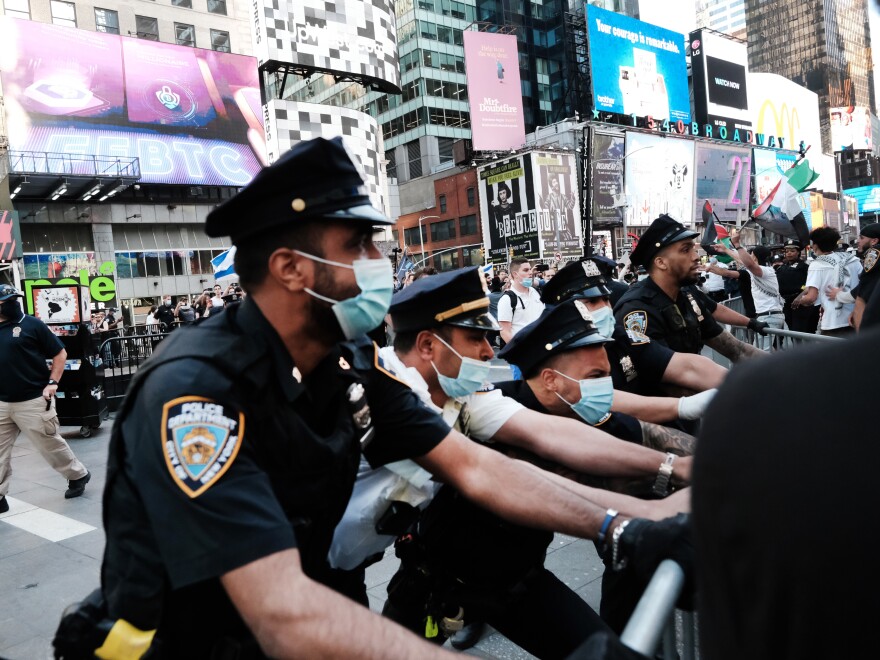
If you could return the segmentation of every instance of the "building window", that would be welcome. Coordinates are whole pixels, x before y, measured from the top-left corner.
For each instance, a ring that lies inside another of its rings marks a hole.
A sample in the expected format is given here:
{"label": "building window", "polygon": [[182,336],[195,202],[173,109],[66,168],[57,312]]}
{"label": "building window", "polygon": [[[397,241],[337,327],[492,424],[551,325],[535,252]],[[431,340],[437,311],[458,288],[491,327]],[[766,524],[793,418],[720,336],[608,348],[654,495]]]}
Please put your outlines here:
{"label": "building window", "polygon": [[475,204],[475,188],[471,187],[467,189],[467,202],[469,207],[473,207]]}
{"label": "building window", "polygon": [[175,30],[175,34],[176,44],[193,47],[196,46],[194,26],[185,24],[176,23],[174,24]]}
{"label": "building window", "polygon": [[22,19],[29,20],[30,18],[29,0],[4,0],[4,12],[6,16]]}
{"label": "building window", "polygon": [[208,0],[207,4],[208,12],[216,14],[227,15],[227,11],[226,0]]}
{"label": "building window", "polygon": [[422,233],[420,237],[419,232],[419,227],[405,228],[404,231],[404,242],[405,246],[420,246],[427,238],[426,234],[427,230],[425,226],[422,226]]}
{"label": "building window", "polygon": [[172,0],[171,4],[174,6],[192,9],[192,0]]}
{"label": "building window", "polygon": [[431,223],[431,241],[442,241],[451,239],[456,237],[455,222],[454,220],[444,221]]}
{"label": "building window", "polygon": [[99,8],[94,8],[95,15],[96,31],[112,34],[120,35],[119,27],[118,12],[111,10]]}
{"label": "building window", "polygon": [[440,212],[445,214],[447,210],[447,204],[446,195],[442,193],[439,197],[439,202]]}
{"label": "building window", "polygon": [[434,268],[439,271],[446,271],[455,269],[459,267],[458,250],[447,252],[431,256]]}
{"label": "building window", "polygon": [[223,52],[231,52],[230,39],[229,32],[211,29],[210,32],[212,50]]}
{"label": "building window", "polygon": [[460,233],[461,236],[473,235],[478,233],[477,224],[477,219],[475,214],[464,216],[459,219]]}
{"label": "building window", "polygon": [[158,22],[156,18],[136,15],[136,36],[142,39],[155,41],[159,41],[159,37]]}
{"label": "building window", "polygon": [[76,27],[76,12],[75,5],[70,2],[66,2],[59,0],[52,0],[51,5],[52,23],[70,27]]}
{"label": "building window", "polygon": [[472,248],[466,248],[462,250],[463,260],[463,266],[483,265],[484,257],[483,249],[479,247],[474,247]]}

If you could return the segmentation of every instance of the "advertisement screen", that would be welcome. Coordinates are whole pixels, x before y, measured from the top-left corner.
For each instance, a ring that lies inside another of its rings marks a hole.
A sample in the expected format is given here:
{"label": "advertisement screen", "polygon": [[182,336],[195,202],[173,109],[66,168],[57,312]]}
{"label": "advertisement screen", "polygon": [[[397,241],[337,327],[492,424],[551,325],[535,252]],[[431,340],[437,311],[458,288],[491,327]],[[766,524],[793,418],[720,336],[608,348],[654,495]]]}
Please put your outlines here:
{"label": "advertisement screen", "polygon": [[830,122],[832,149],[838,151],[846,149],[861,150],[873,150],[871,117],[869,109],[861,106],[850,106],[848,107],[835,107],[830,109]]}
{"label": "advertisement screen", "polygon": [[872,185],[855,188],[846,189],[842,192],[855,198],[858,204],[858,208],[859,214],[875,214],[880,213],[880,185]]}
{"label": "advertisement screen", "polygon": [[593,6],[587,6],[587,14],[590,64],[592,75],[593,106],[600,111],[639,116],[650,116],[657,120],[690,122],[690,104],[685,56],[685,35]]}
{"label": "advertisement screen", "polygon": [[750,195],[751,161],[751,150],[747,148],[734,148],[705,144],[697,144],[695,154],[695,197],[694,218],[701,218],[703,203],[708,200],[712,206],[716,216],[721,222],[734,223],[741,219],[745,221],[748,217]]}
{"label": "advertisement screen", "polygon": [[483,234],[489,260],[496,264],[507,264],[513,256],[537,260],[540,256],[538,218],[535,210],[531,162],[527,155],[510,158],[478,169],[480,203],[483,222]]}
{"label": "advertisement screen", "polygon": [[19,221],[17,212],[11,211],[0,210],[0,262],[5,261],[9,261],[22,256],[22,244]]}
{"label": "advertisement screen", "polygon": [[755,132],[767,135],[783,136],[786,148],[796,149],[801,140],[813,147],[809,154],[812,161],[821,150],[821,139],[818,95],[778,74],[750,72],[748,91],[750,115]]}
{"label": "advertisement screen", "polygon": [[626,140],[627,155],[625,165],[627,212],[627,225],[632,226],[647,226],[663,212],[687,226],[694,226],[694,200],[693,174],[694,170],[694,141],[668,138],[637,133],[628,133]]}
{"label": "advertisement screen", "polygon": [[90,303],[88,288],[72,285],[53,285],[51,286],[36,287],[31,288],[33,314],[45,323],[50,324],[72,324],[81,323],[88,315]]}
{"label": "advertisement screen", "polygon": [[592,222],[596,225],[607,224],[612,225],[623,224],[625,205],[623,182],[625,142],[623,136],[595,133],[593,137],[591,161],[592,215]]}
{"label": "advertisement screen", "polygon": [[748,68],[747,47],[745,43],[718,33],[704,30],[697,30],[689,35],[694,81],[695,120],[702,124],[709,124],[718,129],[725,128],[731,136],[736,129],[749,129],[752,124],[749,108],[749,95],[747,86]]}
{"label": "advertisement screen", "polygon": [[474,31],[464,31],[465,64],[467,75],[473,146],[475,150],[494,150],[520,148],[525,142],[525,132],[517,44],[516,36]]}
{"label": "advertisement screen", "polygon": [[571,154],[549,153],[531,153],[539,225],[541,258],[545,260],[556,258],[571,260],[583,256],[583,248],[581,218],[575,157]]}
{"label": "advertisement screen", "polygon": [[246,185],[259,170],[266,154],[255,58],[2,17],[0,21],[0,78],[3,86],[9,132],[9,150],[139,158],[142,183],[236,186]]}
{"label": "advertisement screen", "polygon": [[254,0],[253,7],[255,53],[261,66],[268,62],[278,62],[332,73],[349,74],[371,81],[384,92],[400,94],[400,77],[397,53],[396,24],[392,0],[336,0],[330,3],[323,0]]}

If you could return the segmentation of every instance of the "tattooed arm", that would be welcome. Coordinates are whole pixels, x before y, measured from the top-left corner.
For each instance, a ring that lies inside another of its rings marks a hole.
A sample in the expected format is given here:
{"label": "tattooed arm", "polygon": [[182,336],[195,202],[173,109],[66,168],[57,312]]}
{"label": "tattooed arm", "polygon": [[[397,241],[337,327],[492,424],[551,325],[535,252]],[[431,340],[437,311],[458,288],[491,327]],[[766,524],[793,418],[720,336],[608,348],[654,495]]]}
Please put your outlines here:
{"label": "tattooed arm", "polygon": [[639,421],[643,434],[643,444],[648,447],[660,451],[673,453],[679,456],[688,456],[693,454],[696,443],[696,437],[679,430],[656,424]]}
{"label": "tattooed arm", "polygon": [[728,358],[730,361],[735,363],[743,359],[748,359],[757,356],[766,356],[768,354],[753,346],[745,343],[737,339],[726,330],[718,336],[706,341],[706,344],[722,355]]}

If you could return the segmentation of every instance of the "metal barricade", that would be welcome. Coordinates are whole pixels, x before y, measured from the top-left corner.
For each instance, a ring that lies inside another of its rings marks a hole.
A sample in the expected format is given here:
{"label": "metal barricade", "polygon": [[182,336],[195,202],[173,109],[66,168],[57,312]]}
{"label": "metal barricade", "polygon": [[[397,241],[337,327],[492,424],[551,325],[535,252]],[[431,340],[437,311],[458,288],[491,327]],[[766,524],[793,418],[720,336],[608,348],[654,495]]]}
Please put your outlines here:
{"label": "metal barricade", "polygon": [[139,334],[106,338],[100,345],[99,352],[104,368],[104,389],[110,411],[115,412],[120,406],[132,378],[139,368],[152,354],[158,344],[166,337],[168,333]]}

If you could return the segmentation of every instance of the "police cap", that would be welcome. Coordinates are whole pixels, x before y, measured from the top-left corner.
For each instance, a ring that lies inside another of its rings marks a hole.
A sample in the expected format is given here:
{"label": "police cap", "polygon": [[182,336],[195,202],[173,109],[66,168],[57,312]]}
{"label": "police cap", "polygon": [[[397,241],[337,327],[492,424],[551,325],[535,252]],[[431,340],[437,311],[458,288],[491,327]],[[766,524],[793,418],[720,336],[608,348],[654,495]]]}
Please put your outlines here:
{"label": "police cap", "polygon": [[860,236],[873,239],[880,239],[880,222],[877,222],[866,225],[860,232]]}
{"label": "police cap", "polygon": [[630,260],[633,264],[648,266],[659,251],[671,244],[698,236],[698,233],[686,227],[678,221],[665,214],[661,214],[657,219],[655,219],[639,239],[636,247],[630,256]]}
{"label": "police cap", "polygon": [[580,261],[569,262],[552,278],[544,285],[541,297],[542,302],[549,305],[556,305],[576,295],[588,297],[610,296],[610,291],[606,286],[606,282],[593,258],[585,258]]}
{"label": "police cap", "polygon": [[579,298],[573,298],[554,307],[545,309],[537,320],[521,329],[499,353],[498,356],[517,366],[526,374],[533,373],[534,369],[551,357],[581,347],[604,344],[612,340],[601,335],[594,325],[591,315],[584,300]]}
{"label": "police cap", "polygon": [[616,261],[606,256],[595,254],[588,257],[588,258],[595,262],[601,273],[606,276],[611,276],[614,272],[618,265]]}
{"label": "police cap", "polygon": [[395,332],[419,331],[442,325],[447,325],[484,330],[501,330],[490,311],[485,279],[477,266],[420,278],[394,295],[389,310]]}
{"label": "police cap", "polygon": [[789,239],[784,242],[783,248],[794,248],[800,250],[802,246],[799,241],[793,239]]}
{"label": "police cap", "polygon": [[7,284],[2,284],[4,285],[0,285],[0,301],[5,301],[14,297],[24,297],[21,293],[11,285]]}
{"label": "police cap", "polygon": [[219,206],[208,215],[205,230],[210,237],[230,236],[234,244],[254,235],[304,220],[325,219],[348,221],[372,225],[393,223],[384,214],[372,206],[362,175],[346,149],[341,137],[331,139],[319,138],[300,142],[273,164],[261,170],[248,185],[235,196]]}

